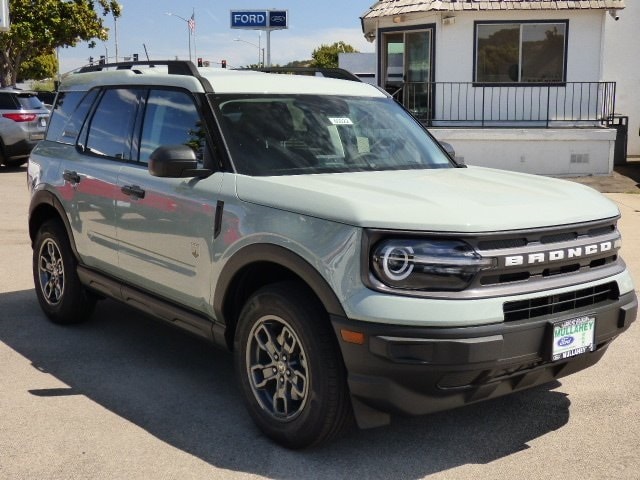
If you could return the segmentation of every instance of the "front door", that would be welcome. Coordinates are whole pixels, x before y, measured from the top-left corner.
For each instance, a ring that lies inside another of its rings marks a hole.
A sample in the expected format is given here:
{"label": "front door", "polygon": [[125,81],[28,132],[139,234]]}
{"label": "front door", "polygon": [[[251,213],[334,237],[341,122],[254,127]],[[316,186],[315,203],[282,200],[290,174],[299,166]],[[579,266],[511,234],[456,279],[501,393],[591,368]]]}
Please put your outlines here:
{"label": "front door", "polygon": [[382,32],[383,56],[381,63],[382,79],[382,86],[393,95],[418,118],[428,120],[431,114],[433,98],[432,94],[433,68],[433,26],[418,30]]}
{"label": "front door", "polygon": [[222,183],[222,173],[217,173],[205,179],[189,178],[164,178],[151,176],[148,171],[148,161],[152,152],[161,145],[186,145],[192,147],[200,160],[206,148],[204,124],[191,94],[182,90],[152,89],[147,95],[138,148],[139,155],[135,162],[130,162],[123,166],[118,177],[118,187],[125,193],[116,204],[119,267],[122,279],[131,284],[142,285],[149,292],[199,311],[207,311],[210,304],[212,254],[211,249],[214,236],[214,224],[217,195]]}

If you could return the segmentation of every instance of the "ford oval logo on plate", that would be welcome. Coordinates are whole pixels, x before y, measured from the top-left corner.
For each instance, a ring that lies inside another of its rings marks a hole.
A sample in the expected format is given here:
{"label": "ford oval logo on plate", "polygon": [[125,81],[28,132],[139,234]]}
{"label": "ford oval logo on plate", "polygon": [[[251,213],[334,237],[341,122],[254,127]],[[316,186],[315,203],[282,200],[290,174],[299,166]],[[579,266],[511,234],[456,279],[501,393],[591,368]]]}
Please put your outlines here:
{"label": "ford oval logo on plate", "polygon": [[572,336],[564,336],[557,341],[557,343],[559,347],[565,347],[573,343],[574,341],[574,337]]}
{"label": "ford oval logo on plate", "polygon": [[595,351],[596,347],[595,340],[596,318],[594,314],[558,321],[553,323],[551,360],[556,361],[561,360]]}

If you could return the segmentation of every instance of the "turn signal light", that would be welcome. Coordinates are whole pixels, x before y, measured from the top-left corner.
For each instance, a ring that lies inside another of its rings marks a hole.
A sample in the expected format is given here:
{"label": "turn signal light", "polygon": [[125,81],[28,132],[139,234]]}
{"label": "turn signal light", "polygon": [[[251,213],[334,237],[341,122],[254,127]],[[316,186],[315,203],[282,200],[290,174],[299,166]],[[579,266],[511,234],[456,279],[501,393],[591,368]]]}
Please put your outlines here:
{"label": "turn signal light", "polygon": [[6,113],[1,115],[4,117],[17,122],[28,122],[32,121],[36,119],[36,115],[34,114],[20,113]]}
{"label": "turn signal light", "polygon": [[359,332],[343,329],[340,330],[343,341],[350,343],[361,345],[365,344],[365,335],[361,332]]}

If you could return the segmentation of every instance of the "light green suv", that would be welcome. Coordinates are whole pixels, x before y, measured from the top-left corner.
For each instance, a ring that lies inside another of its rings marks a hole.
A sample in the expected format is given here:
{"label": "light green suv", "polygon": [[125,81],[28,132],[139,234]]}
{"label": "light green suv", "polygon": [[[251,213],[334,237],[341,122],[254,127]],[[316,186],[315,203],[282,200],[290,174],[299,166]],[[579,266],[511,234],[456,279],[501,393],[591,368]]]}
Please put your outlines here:
{"label": "light green suv", "polygon": [[636,319],[637,302],[631,278],[619,254],[618,210],[614,204],[590,188],[564,181],[456,164],[427,131],[388,95],[373,86],[352,81],[194,67],[190,62],[169,61],[87,67],[65,79],[58,93],[46,137],[31,154],[27,173],[31,197],[29,229],[33,244],[33,271],[38,299],[46,315],[57,324],[87,321],[99,298],[114,298],[234,352],[237,376],[249,412],[262,432],[286,447],[301,448],[325,442],[340,432],[353,415],[361,428],[387,424],[392,414],[425,414],[499,396],[557,379],[597,363],[610,343]]}

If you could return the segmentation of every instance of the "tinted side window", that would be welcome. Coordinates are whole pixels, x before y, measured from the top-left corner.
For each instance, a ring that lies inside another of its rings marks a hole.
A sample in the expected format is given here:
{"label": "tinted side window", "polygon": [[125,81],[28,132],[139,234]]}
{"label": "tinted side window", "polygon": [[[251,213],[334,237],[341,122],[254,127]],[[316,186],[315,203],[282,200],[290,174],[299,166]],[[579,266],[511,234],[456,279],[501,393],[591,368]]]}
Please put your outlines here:
{"label": "tinted side window", "polygon": [[149,94],[144,119],[140,147],[140,161],[147,162],[152,152],[159,146],[180,144],[190,146],[196,153],[198,158],[201,162],[205,136],[203,125],[192,97],[187,92],[164,90],[152,90]]}
{"label": "tinted side window", "polygon": [[16,104],[12,97],[12,94],[0,93],[0,109],[14,109],[16,108]]}
{"label": "tinted side window", "polygon": [[96,97],[97,93],[95,90],[88,92],[60,92],[52,114],[46,138],[49,140],[69,144],[75,144],[78,135],[87,114]]}
{"label": "tinted side window", "polygon": [[94,154],[127,160],[131,158],[131,136],[137,110],[140,100],[140,90],[130,89],[111,89],[105,91],[97,107],[88,130],[87,141],[85,147]]}

